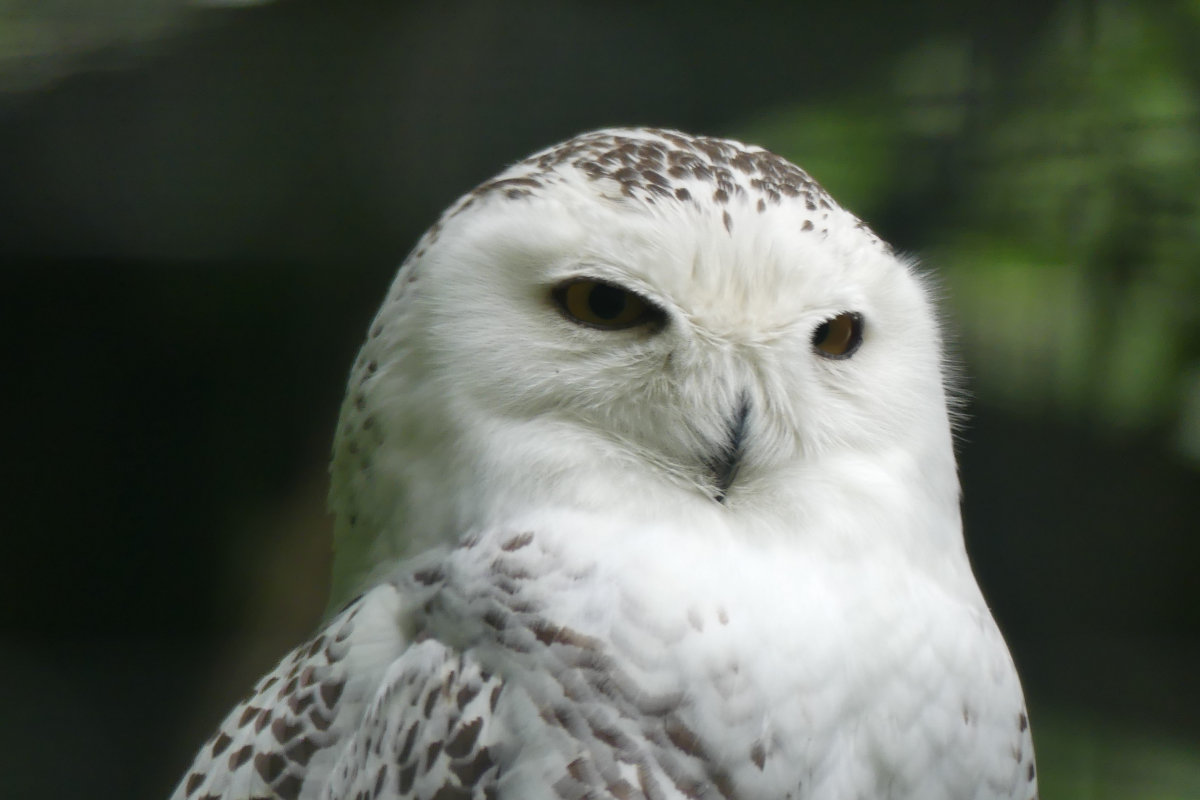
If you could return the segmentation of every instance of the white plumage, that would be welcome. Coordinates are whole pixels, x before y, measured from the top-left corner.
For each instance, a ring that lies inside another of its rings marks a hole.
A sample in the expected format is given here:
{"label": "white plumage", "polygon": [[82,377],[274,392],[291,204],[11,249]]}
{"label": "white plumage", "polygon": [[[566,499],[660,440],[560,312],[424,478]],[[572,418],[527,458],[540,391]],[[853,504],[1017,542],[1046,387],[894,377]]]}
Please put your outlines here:
{"label": "white plumage", "polygon": [[973,578],[964,548],[939,334],[927,293],[913,270],[797,167],[757,147],[666,131],[630,129],[584,134],[521,162],[452,205],[401,268],[355,365],[335,442],[331,504],[337,516],[334,604],[357,595],[314,639],[289,655],[223,723],[177,788],[175,798],[641,799],[1035,798],[1033,751],[1020,686],[1009,654]]}

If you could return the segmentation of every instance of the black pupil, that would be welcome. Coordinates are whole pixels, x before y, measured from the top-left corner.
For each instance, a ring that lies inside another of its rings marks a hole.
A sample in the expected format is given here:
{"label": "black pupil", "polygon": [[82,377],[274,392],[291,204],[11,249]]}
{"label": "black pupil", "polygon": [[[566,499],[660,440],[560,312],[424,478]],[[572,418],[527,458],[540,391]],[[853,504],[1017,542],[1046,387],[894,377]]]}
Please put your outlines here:
{"label": "black pupil", "polygon": [[618,317],[624,310],[627,302],[626,293],[622,290],[607,285],[599,284],[592,289],[588,296],[588,307],[598,318],[609,320]]}
{"label": "black pupil", "polygon": [[813,336],[813,343],[818,345],[824,342],[828,337],[830,333],[830,322],[827,321],[818,326]]}

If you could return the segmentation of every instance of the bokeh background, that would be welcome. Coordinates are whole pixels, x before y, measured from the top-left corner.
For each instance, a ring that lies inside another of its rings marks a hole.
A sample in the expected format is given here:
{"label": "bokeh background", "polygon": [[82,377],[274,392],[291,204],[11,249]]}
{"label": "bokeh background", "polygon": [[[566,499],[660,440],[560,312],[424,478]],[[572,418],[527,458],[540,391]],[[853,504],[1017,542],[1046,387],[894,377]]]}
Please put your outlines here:
{"label": "bokeh background", "polygon": [[1200,1],[1137,3],[1112,0],[796,3],[341,2],[316,0],[228,5],[158,0],[0,0],[0,469],[0,795],[10,797],[164,798],[225,709],[319,620],[327,586],[330,521],[324,514],[325,468],[338,404],[354,352],[398,262],[445,205],[511,160],[590,127],[648,123],[752,140],[793,158],[900,250],[920,258],[939,278],[971,401],[960,447],[969,551],[1027,684],[1044,798],[1200,798]]}

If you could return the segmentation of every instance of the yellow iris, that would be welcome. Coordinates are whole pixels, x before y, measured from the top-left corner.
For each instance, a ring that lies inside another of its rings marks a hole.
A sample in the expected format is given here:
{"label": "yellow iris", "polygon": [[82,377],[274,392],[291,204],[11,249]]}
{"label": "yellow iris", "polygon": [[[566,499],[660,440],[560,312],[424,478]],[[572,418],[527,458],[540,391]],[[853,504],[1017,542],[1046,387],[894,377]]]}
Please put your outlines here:
{"label": "yellow iris", "polygon": [[820,324],[814,332],[812,342],[818,354],[831,358],[848,358],[857,350],[862,340],[863,321],[861,315],[849,312],[844,312]]}
{"label": "yellow iris", "polygon": [[553,296],[569,319],[585,325],[606,330],[624,329],[664,318],[662,311],[638,295],[614,285],[591,279],[574,279],[558,286],[553,292]]}

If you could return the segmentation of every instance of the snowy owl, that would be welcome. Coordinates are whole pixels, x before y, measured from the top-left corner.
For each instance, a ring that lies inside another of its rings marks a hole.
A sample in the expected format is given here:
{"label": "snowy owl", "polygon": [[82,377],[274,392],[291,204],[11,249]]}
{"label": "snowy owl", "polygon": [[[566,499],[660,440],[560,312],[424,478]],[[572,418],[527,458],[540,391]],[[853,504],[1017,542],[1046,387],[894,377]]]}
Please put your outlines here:
{"label": "snowy owl", "polygon": [[973,576],[964,546],[940,337],[928,290],[912,268],[794,164],[758,147],[664,130],[616,129],[580,135],[518,163],[451,205],[402,265],[353,368],[333,450],[331,505],[336,516],[333,615],[315,637],[289,654],[222,723],[181,780],[174,798],[412,798],[422,800],[783,800],[1033,798],[1037,791],[1031,735],[1015,667]]}

